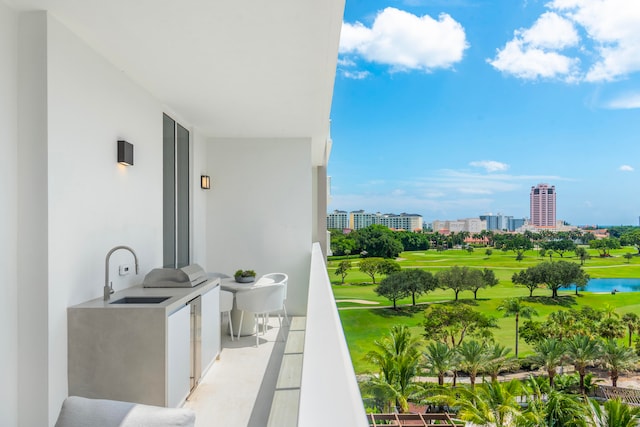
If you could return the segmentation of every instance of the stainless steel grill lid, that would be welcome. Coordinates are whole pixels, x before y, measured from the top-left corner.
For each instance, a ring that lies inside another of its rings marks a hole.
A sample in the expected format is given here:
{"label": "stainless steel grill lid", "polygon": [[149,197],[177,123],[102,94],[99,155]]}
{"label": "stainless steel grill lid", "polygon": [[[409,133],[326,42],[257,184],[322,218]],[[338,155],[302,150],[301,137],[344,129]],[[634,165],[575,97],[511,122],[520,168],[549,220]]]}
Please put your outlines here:
{"label": "stainless steel grill lid", "polygon": [[168,288],[194,287],[207,281],[206,272],[198,264],[193,264],[179,269],[165,268],[157,268],[150,271],[145,277],[143,283],[143,287]]}

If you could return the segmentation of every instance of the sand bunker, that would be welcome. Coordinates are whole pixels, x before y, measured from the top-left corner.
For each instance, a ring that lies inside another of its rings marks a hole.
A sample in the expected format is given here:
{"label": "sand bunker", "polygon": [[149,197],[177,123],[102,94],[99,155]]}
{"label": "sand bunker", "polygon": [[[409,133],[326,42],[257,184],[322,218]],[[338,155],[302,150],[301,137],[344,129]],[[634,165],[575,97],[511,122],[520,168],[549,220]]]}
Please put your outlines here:
{"label": "sand bunker", "polygon": [[360,304],[373,305],[377,305],[380,303],[378,302],[370,301],[366,300],[356,299],[339,299],[341,300],[336,300],[336,303],[345,302],[355,303]]}

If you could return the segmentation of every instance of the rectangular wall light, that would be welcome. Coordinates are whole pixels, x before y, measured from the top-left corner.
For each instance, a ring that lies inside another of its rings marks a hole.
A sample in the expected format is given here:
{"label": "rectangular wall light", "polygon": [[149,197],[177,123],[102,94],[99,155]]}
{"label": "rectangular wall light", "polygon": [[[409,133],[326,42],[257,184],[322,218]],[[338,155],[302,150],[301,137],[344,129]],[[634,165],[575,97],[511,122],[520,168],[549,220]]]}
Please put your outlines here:
{"label": "rectangular wall light", "polygon": [[206,175],[201,175],[201,188],[204,189],[210,189],[210,177]]}
{"label": "rectangular wall light", "polygon": [[118,140],[117,145],[117,159],[118,163],[128,166],[134,165],[133,156],[134,152],[133,148],[133,144],[127,142],[123,140]]}

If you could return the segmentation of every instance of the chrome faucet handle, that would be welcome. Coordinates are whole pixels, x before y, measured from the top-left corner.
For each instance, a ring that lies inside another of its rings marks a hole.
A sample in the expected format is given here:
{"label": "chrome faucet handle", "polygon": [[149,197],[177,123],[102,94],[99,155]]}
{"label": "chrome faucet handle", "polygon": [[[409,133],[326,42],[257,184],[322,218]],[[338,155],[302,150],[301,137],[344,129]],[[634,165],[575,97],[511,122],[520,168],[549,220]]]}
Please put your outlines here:
{"label": "chrome faucet handle", "polygon": [[114,293],[113,285],[113,281],[112,283],[111,281],[109,286],[110,290],[109,293],[112,294]]}

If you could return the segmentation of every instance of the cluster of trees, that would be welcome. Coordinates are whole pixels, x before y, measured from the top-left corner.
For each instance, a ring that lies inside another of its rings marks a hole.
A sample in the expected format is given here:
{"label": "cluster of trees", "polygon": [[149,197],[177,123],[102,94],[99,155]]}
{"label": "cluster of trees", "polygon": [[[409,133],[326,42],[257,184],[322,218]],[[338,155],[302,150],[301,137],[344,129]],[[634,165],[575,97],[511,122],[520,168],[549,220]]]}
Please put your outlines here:
{"label": "cluster of trees", "polygon": [[434,249],[439,251],[458,247],[470,247],[464,240],[470,237],[483,242],[485,246],[504,251],[514,251],[517,260],[523,259],[525,251],[538,247],[542,256],[557,254],[562,258],[569,252],[573,252],[584,262],[587,258],[580,255],[584,249],[583,244],[599,251],[601,257],[609,256],[611,249],[617,249],[623,246],[633,246],[640,255],[640,227],[615,227],[610,230],[610,237],[597,240],[592,232],[579,230],[564,232],[541,231],[537,233],[529,231],[520,234],[502,233],[484,230],[479,233],[460,232],[444,235],[437,232],[423,232],[393,231],[382,225],[371,225],[371,226],[345,234],[340,230],[330,230],[332,252],[336,255],[357,255],[388,258],[395,258],[403,251],[410,251]]}
{"label": "cluster of trees", "polygon": [[[419,338],[413,336],[407,326],[397,325],[391,328],[389,335],[375,342],[375,348],[365,357],[378,368],[377,374],[361,383],[363,395],[372,399],[378,410],[389,411],[392,405],[402,412],[407,410],[409,401],[457,407],[457,417],[477,425],[498,426],[636,426],[640,419],[640,409],[633,409],[619,401],[608,401],[603,408],[587,398],[586,394],[595,384],[586,370],[589,365],[599,365],[608,369],[614,388],[619,372],[636,364],[639,358],[630,348],[619,345],[614,339],[602,340],[579,334],[560,340],[551,336],[541,339],[535,346],[535,354],[528,359],[532,366],[544,368],[549,377],[501,383],[497,381],[499,373],[516,365],[515,359],[508,356],[511,350],[495,343],[485,335],[492,322],[466,309],[460,304],[453,304],[448,308],[434,308],[427,318],[442,314],[444,320],[437,323],[425,323],[425,336],[430,340],[423,346]],[[469,385],[460,386],[455,383],[456,371],[465,371],[469,377]],[[557,375],[556,369],[565,364],[573,365],[577,375]],[[418,380],[425,372],[438,377],[438,387]],[[479,374],[491,376],[491,381],[476,386],[476,379]],[[445,385],[444,379],[447,374],[453,374],[454,384]],[[518,403],[523,396],[529,404],[525,408]],[[600,424],[608,418],[609,423]]]}
{"label": "cluster of trees", "polygon": [[[545,321],[528,320],[524,322],[520,332],[526,343],[535,344],[546,338],[554,338],[560,341],[579,335],[595,338],[610,339],[619,339],[627,336],[628,346],[632,346],[634,334],[640,331],[640,316],[634,312],[625,313],[621,318],[611,305],[605,305],[604,309],[595,309],[589,306],[583,306],[580,310],[575,309],[559,310],[550,314]],[[640,355],[640,341],[636,340],[636,347]]]}
{"label": "cluster of trees", "polygon": [[526,287],[529,291],[529,296],[532,297],[535,289],[544,286],[552,291],[552,297],[557,299],[559,288],[567,288],[573,285],[576,285],[576,293],[579,288],[584,288],[589,280],[589,275],[585,273],[581,266],[575,263],[560,260],[556,262],[546,261],[513,274],[511,281],[515,284]]}
{"label": "cluster of trees", "polygon": [[[486,268],[482,270],[465,267],[454,266],[450,268],[438,271],[435,275],[419,268],[385,272],[386,276],[374,290],[377,294],[390,300],[393,304],[393,308],[397,310],[396,301],[411,296],[413,305],[415,306],[416,297],[439,288],[453,290],[456,302],[461,291],[472,291],[476,300],[479,289],[497,285],[499,282],[492,270]],[[379,261],[377,265],[383,266],[385,261]],[[379,268],[375,271],[381,272]]]}

